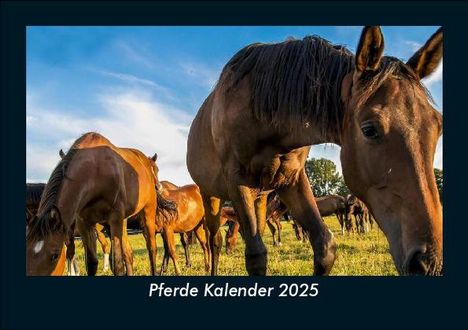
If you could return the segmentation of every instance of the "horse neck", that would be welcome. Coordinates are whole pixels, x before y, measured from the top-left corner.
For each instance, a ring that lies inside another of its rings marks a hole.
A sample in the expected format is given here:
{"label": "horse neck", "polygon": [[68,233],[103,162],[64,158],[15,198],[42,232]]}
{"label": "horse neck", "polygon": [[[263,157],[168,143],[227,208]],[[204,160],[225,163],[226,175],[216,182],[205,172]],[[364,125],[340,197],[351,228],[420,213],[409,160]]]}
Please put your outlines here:
{"label": "horse neck", "polygon": [[62,184],[61,190],[57,200],[57,206],[61,214],[62,220],[67,228],[71,228],[77,219],[79,215],[79,211],[82,206],[86,203],[89,198],[90,185],[82,180],[78,181],[68,178],[64,178],[64,182]]}

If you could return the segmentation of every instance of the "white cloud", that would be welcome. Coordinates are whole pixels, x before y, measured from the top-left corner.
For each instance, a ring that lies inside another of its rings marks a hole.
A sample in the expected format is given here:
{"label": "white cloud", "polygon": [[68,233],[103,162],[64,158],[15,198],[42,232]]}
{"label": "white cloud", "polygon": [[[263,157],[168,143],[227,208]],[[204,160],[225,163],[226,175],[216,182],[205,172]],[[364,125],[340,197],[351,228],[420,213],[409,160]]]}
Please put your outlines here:
{"label": "white cloud", "polygon": [[107,137],[117,146],[137,148],[149,156],[157,152],[161,179],[171,181],[179,185],[187,184],[192,182],[185,165],[186,143],[191,118],[179,110],[157,102],[144,93],[130,92],[126,94],[111,94],[101,95],[102,112],[91,118],[79,118],[74,115],[61,115],[58,111],[35,108],[34,104],[28,104],[28,113],[34,113],[33,119],[27,128],[27,179],[31,181],[46,181],[58,160],[58,151],[61,147],[66,150],[80,135],[88,131],[96,131]]}
{"label": "white cloud", "polygon": [[433,87],[436,83],[441,82],[442,82],[443,78],[443,62],[442,60],[440,64],[433,73],[429,76],[422,80],[426,87],[428,88]]}
{"label": "white cloud", "polygon": [[215,85],[218,79],[221,71],[213,68],[210,68],[200,63],[193,63],[185,61],[186,62],[181,63],[180,66],[184,74],[191,77],[201,85],[208,88],[212,89]]}
{"label": "white cloud", "polygon": [[422,44],[414,41],[412,41],[406,40],[408,41],[404,41],[403,43],[408,46],[410,51],[414,53],[415,52],[419,50],[422,46]]}

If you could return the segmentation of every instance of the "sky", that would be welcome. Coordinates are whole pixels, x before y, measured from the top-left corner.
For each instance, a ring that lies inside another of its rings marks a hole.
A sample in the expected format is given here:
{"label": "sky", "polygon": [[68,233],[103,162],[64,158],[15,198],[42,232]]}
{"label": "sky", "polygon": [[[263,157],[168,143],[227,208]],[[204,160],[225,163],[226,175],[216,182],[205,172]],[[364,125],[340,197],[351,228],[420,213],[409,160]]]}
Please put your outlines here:
{"label": "sky", "polygon": [[[159,178],[181,185],[193,182],[186,168],[186,143],[190,125],[199,108],[214,86],[225,63],[242,47],[255,42],[280,42],[291,36],[298,39],[315,34],[355,51],[363,27],[343,26],[271,27],[28,27],[27,31],[26,156],[26,182],[46,182],[59,159],[59,149],[66,151],[79,136],[90,131],[96,131],[107,137],[117,146],[138,148],[147,155],[158,153]],[[439,27],[414,27],[382,27],[385,40],[385,54],[394,56],[406,61]],[[442,112],[442,64],[434,73],[423,81],[433,96],[436,109]],[[340,173],[339,147],[332,144],[312,146],[309,157],[328,158],[335,162]],[[442,169],[442,137],[436,151],[434,166]]]}

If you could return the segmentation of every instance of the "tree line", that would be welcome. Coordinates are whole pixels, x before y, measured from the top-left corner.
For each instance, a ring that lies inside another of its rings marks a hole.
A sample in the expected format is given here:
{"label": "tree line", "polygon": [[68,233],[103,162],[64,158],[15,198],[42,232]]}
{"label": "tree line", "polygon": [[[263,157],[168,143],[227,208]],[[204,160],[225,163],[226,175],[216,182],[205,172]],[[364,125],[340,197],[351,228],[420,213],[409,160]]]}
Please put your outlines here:
{"label": "tree line", "polygon": [[[305,168],[307,176],[312,185],[313,191],[315,197],[320,197],[332,194],[336,194],[344,196],[350,194],[350,190],[346,185],[343,177],[340,175],[334,162],[328,159],[322,158],[311,158],[306,161]],[[434,172],[441,202],[443,199],[443,171],[440,169],[434,168]]]}

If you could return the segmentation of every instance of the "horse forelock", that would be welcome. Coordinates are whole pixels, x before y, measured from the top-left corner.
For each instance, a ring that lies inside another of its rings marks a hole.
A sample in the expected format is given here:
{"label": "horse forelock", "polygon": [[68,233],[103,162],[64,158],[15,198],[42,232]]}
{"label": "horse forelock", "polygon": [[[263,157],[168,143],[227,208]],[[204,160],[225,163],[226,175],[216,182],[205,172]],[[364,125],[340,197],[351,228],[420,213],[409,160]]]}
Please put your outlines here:
{"label": "horse forelock", "polygon": [[386,80],[392,77],[400,80],[402,79],[409,83],[409,86],[415,89],[419,89],[428,99],[431,103],[435,103],[428,89],[424,86],[416,75],[407,65],[397,58],[389,56],[384,56],[381,61],[379,70],[375,72],[364,72],[360,78],[353,97],[354,101],[351,105],[354,108],[360,108],[379,88]]}

